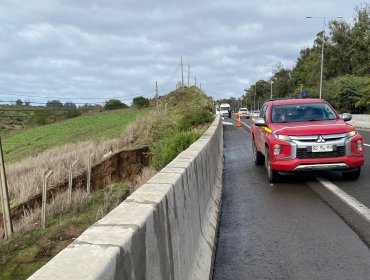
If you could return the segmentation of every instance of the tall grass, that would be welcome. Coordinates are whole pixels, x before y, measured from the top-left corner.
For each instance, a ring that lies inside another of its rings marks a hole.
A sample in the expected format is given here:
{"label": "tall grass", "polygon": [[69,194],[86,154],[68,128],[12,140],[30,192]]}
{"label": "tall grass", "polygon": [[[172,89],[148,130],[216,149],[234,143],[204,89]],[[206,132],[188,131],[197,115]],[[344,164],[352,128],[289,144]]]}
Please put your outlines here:
{"label": "tall grass", "polygon": [[103,156],[111,151],[114,153],[126,149],[138,146],[146,143],[150,143],[153,123],[162,118],[165,113],[152,111],[146,116],[136,120],[128,126],[122,136],[111,140],[100,140],[90,141],[74,144],[68,144],[38,154],[38,155],[30,157],[18,162],[6,165],[6,171],[8,183],[10,199],[13,205],[27,201],[27,199],[41,192],[42,186],[42,178],[47,171],[52,169],[53,173],[49,180],[49,187],[68,179],[69,164],[78,159],[78,162],[74,169],[74,175],[82,174],[87,168],[88,157],[93,152],[95,152],[93,163],[97,164],[104,160]]}

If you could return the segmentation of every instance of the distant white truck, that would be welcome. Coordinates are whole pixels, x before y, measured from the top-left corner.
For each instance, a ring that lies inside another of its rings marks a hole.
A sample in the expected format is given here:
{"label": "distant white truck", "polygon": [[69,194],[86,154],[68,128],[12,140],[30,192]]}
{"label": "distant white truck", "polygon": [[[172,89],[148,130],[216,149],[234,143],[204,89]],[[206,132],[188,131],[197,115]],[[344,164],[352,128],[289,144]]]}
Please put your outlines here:
{"label": "distant white truck", "polygon": [[220,115],[226,117],[228,117],[230,109],[230,104],[226,103],[222,103],[220,106]]}

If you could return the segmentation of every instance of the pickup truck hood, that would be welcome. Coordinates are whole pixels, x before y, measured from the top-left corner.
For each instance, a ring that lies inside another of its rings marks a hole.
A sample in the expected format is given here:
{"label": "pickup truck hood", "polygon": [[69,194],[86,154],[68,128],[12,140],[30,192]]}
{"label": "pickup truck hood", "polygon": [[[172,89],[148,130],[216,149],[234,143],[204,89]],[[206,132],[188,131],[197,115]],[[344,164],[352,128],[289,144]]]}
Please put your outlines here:
{"label": "pickup truck hood", "polygon": [[317,121],[301,122],[279,123],[271,123],[270,128],[272,129],[272,133],[295,136],[304,135],[316,135],[344,133],[354,130],[354,127],[346,123],[343,120],[340,119],[336,120]]}

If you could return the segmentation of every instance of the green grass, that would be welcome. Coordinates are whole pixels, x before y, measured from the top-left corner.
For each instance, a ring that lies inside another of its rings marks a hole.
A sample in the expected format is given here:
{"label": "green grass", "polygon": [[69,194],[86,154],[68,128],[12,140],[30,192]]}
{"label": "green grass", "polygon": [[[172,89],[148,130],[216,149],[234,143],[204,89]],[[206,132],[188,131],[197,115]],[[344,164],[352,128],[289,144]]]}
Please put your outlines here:
{"label": "green grass", "polygon": [[202,92],[195,88],[184,88],[170,93],[166,98],[166,102],[173,106],[169,106],[169,111],[166,118],[162,118],[157,122],[153,124],[154,141],[150,145],[153,163],[156,170],[160,170],[171,161],[180,153],[186,149],[202,135],[214,119],[213,115],[204,108],[204,105],[208,105],[209,99]]}
{"label": "green grass", "polygon": [[114,184],[113,186],[97,192],[92,193],[88,200],[84,203],[71,208],[68,212],[59,215],[55,217],[48,217],[46,230],[39,228],[28,233],[19,235],[12,240],[4,243],[0,245],[0,280],[16,279],[19,280],[26,279],[50,260],[54,256],[68,245],[86,229],[97,220],[101,218],[97,213],[104,215],[121,202],[123,196],[128,190],[128,185],[124,184]]}
{"label": "green grass", "polygon": [[6,162],[14,162],[26,157],[37,154],[45,150],[69,143],[76,143],[84,141],[110,139],[117,137],[123,134],[125,127],[139,117],[147,113],[148,110],[126,109],[118,110],[92,114],[70,119],[56,123],[35,128],[23,131],[5,138],[3,142],[4,157]]}

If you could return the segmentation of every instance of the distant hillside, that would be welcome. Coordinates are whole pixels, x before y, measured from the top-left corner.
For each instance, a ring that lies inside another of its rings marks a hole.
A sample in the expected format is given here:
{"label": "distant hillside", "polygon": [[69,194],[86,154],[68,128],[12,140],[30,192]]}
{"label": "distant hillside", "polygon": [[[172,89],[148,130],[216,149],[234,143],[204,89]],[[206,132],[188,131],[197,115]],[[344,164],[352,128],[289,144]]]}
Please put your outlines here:
{"label": "distant hillside", "polygon": [[64,104],[57,100],[46,102],[46,106],[16,105],[0,105],[0,136],[2,136],[19,131],[24,129],[57,122],[66,119],[75,117],[89,113],[104,111],[102,105],[93,105],[87,104],[77,107],[75,104],[68,102]]}
{"label": "distant hillside", "polygon": [[35,110],[37,110],[41,107],[28,106],[10,105],[0,105],[0,135],[4,135],[12,131],[15,131],[23,129],[29,126],[33,117]]}
{"label": "distant hillside", "polygon": [[[79,117],[73,118],[52,124],[32,128],[4,137],[3,142],[4,157],[7,162],[13,162],[29,156],[35,155],[42,151],[70,143],[74,143],[91,140],[96,140],[111,139],[122,135],[123,131],[126,126],[137,118],[146,114],[148,110],[126,109],[120,109],[122,110],[106,111],[99,113],[90,114]],[[30,112],[23,112],[25,114]]]}

